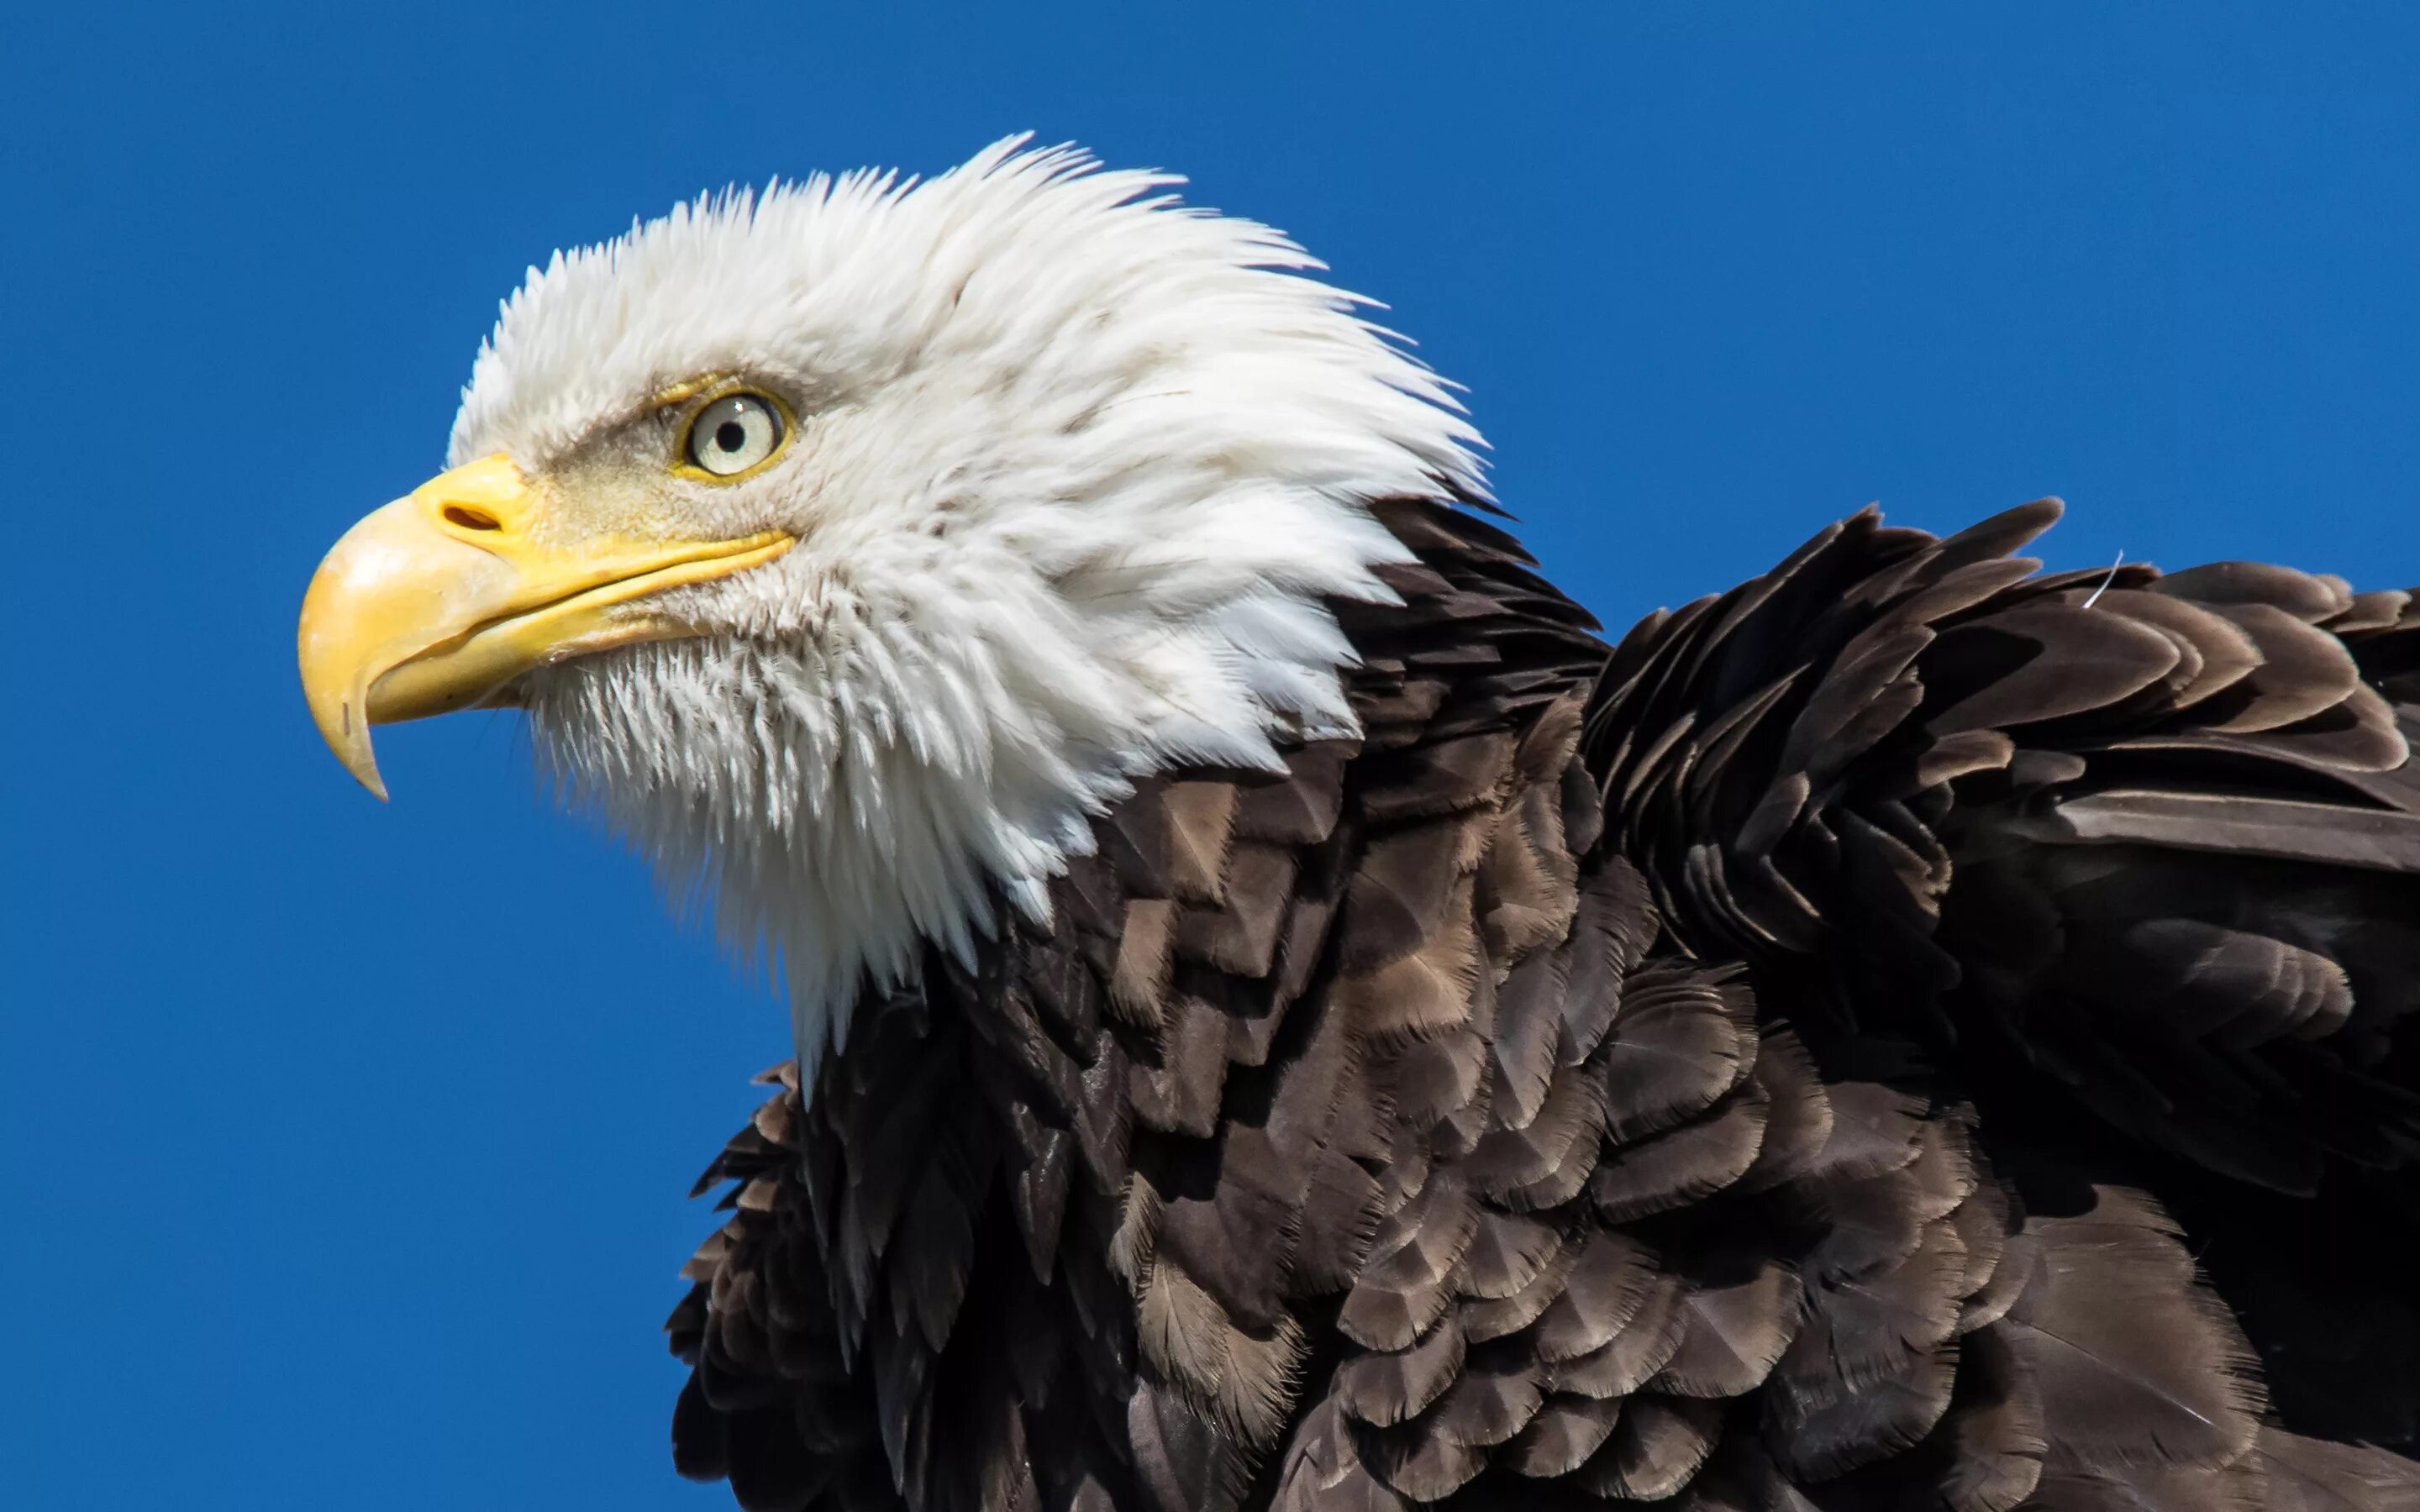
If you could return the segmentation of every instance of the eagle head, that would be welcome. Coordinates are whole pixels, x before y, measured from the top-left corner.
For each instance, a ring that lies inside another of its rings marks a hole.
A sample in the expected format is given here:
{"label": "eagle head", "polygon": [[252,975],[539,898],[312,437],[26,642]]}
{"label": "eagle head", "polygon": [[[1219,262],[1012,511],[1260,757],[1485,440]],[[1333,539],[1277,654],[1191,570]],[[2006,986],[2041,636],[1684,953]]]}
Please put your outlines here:
{"label": "eagle head", "polygon": [[1180,765],[1270,766],[1283,743],[1350,732],[1338,671],[1353,656],[1327,604],[1391,597],[1374,570],[1405,552],[1363,507],[1377,497],[1477,495],[1476,440],[1438,380],[1306,270],[1318,265],[1265,226],[1179,207],[1164,175],[1100,170],[1082,154],[1007,141],[929,181],[866,172],[706,198],[530,271],[478,355],[451,438],[450,469],[356,524],[331,551],[305,595],[299,640],[303,683],[318,729],[354,775],[382,796],[367,727],[473,706],[525,708],[542,768],[650,856],[674,892],[707,899],[727,943],[768,954],[789,981],[803,1055],[845,1033],[845,1006],[862,980],[902,978],[926,942],[967,954],[1006,907],[1043,916],[1048,882],[1138,777]]}

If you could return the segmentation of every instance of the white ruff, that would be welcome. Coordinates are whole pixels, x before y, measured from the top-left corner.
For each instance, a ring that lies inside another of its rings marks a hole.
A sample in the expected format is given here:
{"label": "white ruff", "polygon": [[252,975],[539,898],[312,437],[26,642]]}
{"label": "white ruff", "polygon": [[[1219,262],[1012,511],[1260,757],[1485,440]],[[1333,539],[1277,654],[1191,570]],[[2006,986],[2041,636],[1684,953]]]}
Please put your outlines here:
{"label": "white ruff", "polygon": [[[801,544],[768,566],[666,596],[666,605],[716,633],[575,660],[529,679],[535,742],[549,771],[648,854],[673,890],[711,907],[725,943],[781,962],[805,1060],[842,1041],[861,974],[899,980],[926,938],[965,955],[994,927],[986,886],[1040,918],[1047,881],[1091,843],[1087,819],[1129,792],[1132,777],[1184,762],[1268,766],[1277,737],[1350,731],[1337,671],[1352,656],[1321,597],[1391,600],[1371,568],[1405,553],[1361,508],[1372,498],[1480,490],[1472,433],[1435,378],[1353,314],[1354,300],[1294,271],[1318,265],[1266,227],[1175,207],[1166,176],[1100,170],[1073,151],[1022,151],[1017,138],[925,183],[861,174],[703,201],[532,272],[480,355],[453,435],[456,462],[504,450],[534,474],[616,499],[615,527],[721,535],[781,526]],[[644,417],[650,393],[706,372],[746,375],[796,403],[800,433],[773,469],[719,488],[673,478]]]}

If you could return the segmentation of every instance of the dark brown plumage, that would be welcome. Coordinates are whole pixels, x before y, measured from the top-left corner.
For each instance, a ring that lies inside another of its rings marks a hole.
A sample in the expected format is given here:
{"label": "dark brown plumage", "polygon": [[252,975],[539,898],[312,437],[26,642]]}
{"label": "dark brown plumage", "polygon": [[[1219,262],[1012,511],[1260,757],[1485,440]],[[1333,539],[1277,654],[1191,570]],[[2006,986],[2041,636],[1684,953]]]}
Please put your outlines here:
{"label": "dark brown plumage", "polygon": [[1339,606],[1363,663],[1349,678],[1365,737],[1296,751],[1288,776],[1176,772],[1121,807],[1057,889],[1052,926],[1004,937],[973,972],[933,951],[920,988],[866,1004],[808,1099],[790,1072],[700,1184],[737,1183],[669,1331],[693,1373],[674,1415],[675,1462],[757,1509],[944,1512],[1397,1512],[1426,1504],[1555,1508],[1636,1501],[1710,1509],[2420,1508],[2420,606],[2270,565],[2041,576],[2016,553],[2056,515],[2045,501],[1941,541],[1863,515],[1824,532],[1763,578],[1637,625],[1610,653],[1507,535],[1472,515],[1416,502],[1379,511],[1419,562],[1389,572],[1404,607]]}

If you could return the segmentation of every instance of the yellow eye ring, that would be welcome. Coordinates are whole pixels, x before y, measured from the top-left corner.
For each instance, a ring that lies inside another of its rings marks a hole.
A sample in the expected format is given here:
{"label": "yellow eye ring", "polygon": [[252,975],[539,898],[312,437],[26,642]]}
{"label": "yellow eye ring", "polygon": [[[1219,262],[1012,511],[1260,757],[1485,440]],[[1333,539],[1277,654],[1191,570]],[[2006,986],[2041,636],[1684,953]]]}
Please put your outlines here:
{"label": "yellow eye ring", "polygon": [[797,429],[791,411],[775,396],[752,389],[730,389],[712,394],[691,411],[683,424],[670,469],[678,476],[716,484],[730,484],[753,476],[780,460]]}

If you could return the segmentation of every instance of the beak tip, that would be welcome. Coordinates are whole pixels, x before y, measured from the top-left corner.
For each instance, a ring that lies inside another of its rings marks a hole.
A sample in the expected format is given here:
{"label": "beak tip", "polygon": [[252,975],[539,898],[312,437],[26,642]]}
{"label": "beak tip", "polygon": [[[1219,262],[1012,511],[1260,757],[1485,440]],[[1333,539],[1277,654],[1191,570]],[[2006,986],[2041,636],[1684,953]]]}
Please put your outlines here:
{"label": "beak tip", "polygon": [[341,746],[336,742],[330,742],[343,765],[363,788],[381,803],[389,802],[389,793],[365,732],[361,739],[345,741]]}
{"label": "beak tip", "polygon": [[306,664],[304,678],[306,696],[315,725],[328,749],[365,790],[382,802],[388,801],[389,793],[380,772],[365,723],[358,711],[364,702],[359,694],[326,693],[323,683],[312,675],[313,670]]}

